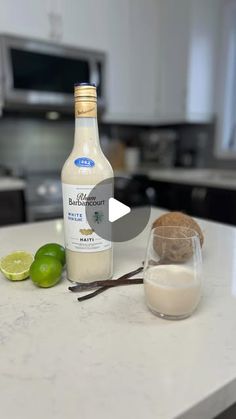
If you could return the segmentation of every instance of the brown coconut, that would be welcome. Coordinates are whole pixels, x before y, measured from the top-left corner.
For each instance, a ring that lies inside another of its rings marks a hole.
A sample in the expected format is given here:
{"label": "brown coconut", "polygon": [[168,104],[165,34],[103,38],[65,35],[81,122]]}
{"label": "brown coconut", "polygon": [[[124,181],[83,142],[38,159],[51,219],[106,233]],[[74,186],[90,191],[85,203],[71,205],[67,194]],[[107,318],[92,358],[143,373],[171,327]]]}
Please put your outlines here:
{"label": "brown coconut", "polygon": [[176,227],[183,227],[183,231],[181,232],[183,236],[183,241],[179,238],[175,240],[173,239],[168,239],[165,235],[166,231],[161,232],[162,237],[154,236],[154,241],[153,246],[158,255],[162,258],[169,262],[183,262],[189,259],[193,254],[193,241],[187,237],[192,237],[192,229],[196,232],[199,237],[201,247],[203,245],[204,237],[201,228],[193,218],[187,215],[180,212],[170,212],[165,214],[164,214],[154,221],[152,228],[153,230],[157,227],[164,227],[166,226],[171,227],[171,233],[172,237],[179,237],[180,231]]}

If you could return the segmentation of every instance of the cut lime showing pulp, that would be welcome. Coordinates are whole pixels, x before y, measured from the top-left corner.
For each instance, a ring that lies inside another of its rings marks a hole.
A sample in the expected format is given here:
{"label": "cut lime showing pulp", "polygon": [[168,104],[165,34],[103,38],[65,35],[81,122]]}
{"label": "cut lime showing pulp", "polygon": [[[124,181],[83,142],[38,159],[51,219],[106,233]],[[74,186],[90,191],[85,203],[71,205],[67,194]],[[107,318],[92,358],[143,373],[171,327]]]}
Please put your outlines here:
{"label": "cut lime showing pulp", "polygon": [[32,255],[24,251],[17,251],[8,255],[1,259],[0,264],[0,269],[4,276],[8,279],[14,281],[18,281],[23,280],[29,277],[29,273],[30,267],[34,259]]}

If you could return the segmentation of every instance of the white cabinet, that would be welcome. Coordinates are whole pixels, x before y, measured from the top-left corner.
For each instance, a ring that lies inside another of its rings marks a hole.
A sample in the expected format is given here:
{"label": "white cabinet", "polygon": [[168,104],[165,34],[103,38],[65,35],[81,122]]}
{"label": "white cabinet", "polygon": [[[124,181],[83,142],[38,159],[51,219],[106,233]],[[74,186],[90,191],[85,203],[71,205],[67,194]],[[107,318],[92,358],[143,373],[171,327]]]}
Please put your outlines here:
{"label": "white cabinet", "polygon": [[77,47],[94,49],[104,51],[107,57],[107,70],[105,76],[107,107],[105,120],[113,122],[134,122],[155,123],[167,121],[204,121],[212,117],[214,110],[215,61],[220,0],[49,0],[20,0],[20,10],[15,0],[0,0],[0,32],[26,36],[47,40],[52,40]]}
{"label": "white cabinet", "polygon": [[158,52],[159,48],[158,29],[158,0],[101,0],[94,2],[94,0],[83,0],[71,2],[69,9],[67,0],[62,0],[61,4],[63,21],[63,43],[87,48],[98,49],[105,52],[107,57],[106,76],[106,88],[107,110],[104,119],[111,122],[147,122],[155,120],[157,115],[159,94],[158,89],[159,74],[158,69]]}
{"label": "white cabinet", "polygon": [[188,119],[210,120],[216,113],[215,103],[215,95],[217,68],[217,52],[220,33],[220,22],[221,0],[192,0],[190,23],[191,30],[190,39],[190,45],[188,69],[187,93],[186,110]]}
{"label": "white cabinet", "polygon": [[104,119],[110,122],[128,120],[131,106],[132,87],[130,81],[130,29],[129,0],[99,0],[95,2],[94,0],[87,0],[73,1],[69,9],[66,0],[63,0],[63,42],[72,45],[100,50],[106,53],[106,70],[105,79],[107,110]]}
{"label": "white cabinet", "polygon": [[106,88],[107,102],[108,106],[105,118],[108,121],[123,121],[130,111],[131,98],[130,71],[130,58],[129,29],[129,3],[127,0],[109,1],[109,14],[110,18],[107,23],[108,25],[108,36],[107,59]]}
{"label": "white cabinet", "polygon": [[30,37],[43,39],[47,39],[49,35],[49,31],[48,0],[33,1],[31,0],[21,0],[19,3],[14,0],[0,0],[0,33],[6,33]]}
{"label": "white cabinet", "polygon": [[109,15],[110,11],[110,5],[111,1],[107,0],[72,0],[74,1],[60,0],[60,11],[62,18],[63,37],[62,38],[63,43],[79,47],[103,50],[107,50],[109,43],[109,38],[108,23],[111,16]]}
{"label": "white cabinet", "polygon": [[70,45],[103,50],[107,55],[106,92],[108,105],[105,120],[113,122],[139,122],[153,123],[195,121],[209,121],[215,113],[214,105],[215,67],[218,35],[219,5],[221,0],[98,0],[72,0],[69,6],[67,0],[51,0],[60,3],[63,31],[62,42]]}
{"label": "white cabinet", "polygon": [[161,74],[160,105],[158,115],[160,119],[175,120],[183,120],[185,116],[186,96],[188,63],[189,35],[190,30],[189,26],[190,6],[190,0],[160,0],[159,17],[160,21],[159,30],[159,36],[161,43],[159,59],[159,63]]}
{"label": "white cabinet", "polygon": [[105,121],[120,122],[148,123],[156,120],[159,94],[158,90],[159,86],[158,58],[159,42],[157,35],[158,19],[158,0],[110,0],[109,4],[108,39],[107,53],[108,57],[107,78],[107,87],[108,109],[105,117]]}
{"label": "white cabinet", "polygon": [[158,102],[160,98],[159,84],[160,80],[159,55],[160,47],[160,40],[158,36],[159,17],[158,0],[130,0],[129,5],[129,30],[128,34],[129,48],[128,63],[127,70],[129,70],[129,87],[130,95],[129,108],[126,109],[128,118],[140,122],[152,122],[156,120],[158,109]]}
{"label": "white cabinet", "polygon": [[79,0],[40,0],[21,0],[21,11],[16,5],[14,0],[0,0],[0,32],[47,40],[51,40],[80,48],[88,48],[102,51],[106,53],[107,61],[105,80],[106,88],[107,110],[105,117],[106,121],[129,122],[136,122],[145,121],[155,117],[157,106],[157,82],[158,76],[157,59],[158,43],[157,34],[158,0]]}
{"label": "white cabinet", "polygon": [[200,122],[209,121],[213,116],[215,111],[214,106],[215,65],[218,29],[219,0],[160,0],[160,8],[159,6],[160,17],[159,34],[161,41],[160,63],[161,69],[161,88],[159,112],[159,120],[186,121]]}

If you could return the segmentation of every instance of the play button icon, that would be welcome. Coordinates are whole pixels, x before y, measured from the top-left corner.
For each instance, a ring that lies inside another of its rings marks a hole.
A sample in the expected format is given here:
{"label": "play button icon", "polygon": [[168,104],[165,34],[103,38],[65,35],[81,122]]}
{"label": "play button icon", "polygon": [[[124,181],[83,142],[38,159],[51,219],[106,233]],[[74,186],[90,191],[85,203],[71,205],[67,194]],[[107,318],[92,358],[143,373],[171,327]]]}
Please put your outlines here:
{"label": "play button icon", "polygon": [[122,203],[116,199],[114,198],[109,198],[109,205],[108,216],[109,222],[113,222],[123,217],[129,213],[131,212],[131,211],[130,207]]}
{"label": "play button icon", "polygon": [[103,239],[115,242],[122,242],[133,239],[141,233],[148,223],[150,216],[151,206],[146,195],[146,190],[147,186],[143,180],[139,181],[128,177],[118,177],[106,179],[94,186],[94,187],[86,198],[86,215],[87,221],[91,230]]}

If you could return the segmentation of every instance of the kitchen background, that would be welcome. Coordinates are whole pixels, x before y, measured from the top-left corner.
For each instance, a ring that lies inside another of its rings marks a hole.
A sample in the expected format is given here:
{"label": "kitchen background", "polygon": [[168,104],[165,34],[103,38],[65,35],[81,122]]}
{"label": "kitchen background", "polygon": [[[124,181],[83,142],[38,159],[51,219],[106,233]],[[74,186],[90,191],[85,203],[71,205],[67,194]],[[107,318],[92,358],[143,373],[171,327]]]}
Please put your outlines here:
{"label": "kitchen background", "polygon": [[[126,182],[117,187],[120,197],[130,205],[142,205],[143,191],[152,204],[172,210],[181,210],[190,214],[236,225],[236,98],[236,0],[40,0],[0,0],[0,217],[0,225],[62,217],[60,170],[73,145],[74,118],[73,111],[73,83],[84,77],[99,84],[99,126],[102,147],[117,173],[126,177]],[[127,196],[126,190],[134,190],[133,196]]]}

